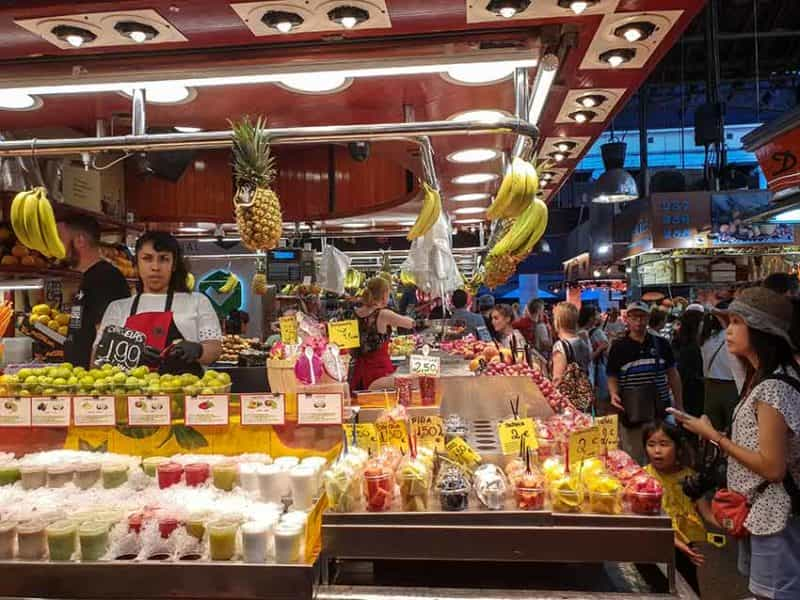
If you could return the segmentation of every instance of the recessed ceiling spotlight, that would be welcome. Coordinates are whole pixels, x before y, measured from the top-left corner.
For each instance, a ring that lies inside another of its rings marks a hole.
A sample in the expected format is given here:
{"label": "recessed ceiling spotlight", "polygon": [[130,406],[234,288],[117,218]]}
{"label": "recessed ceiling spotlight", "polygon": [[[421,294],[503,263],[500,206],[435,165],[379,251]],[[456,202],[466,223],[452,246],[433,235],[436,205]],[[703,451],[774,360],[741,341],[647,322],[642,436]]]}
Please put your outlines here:
{"label": "recessed ceiling spotlight", "polygon": [[114,29],[121,35],[128,38],[137,43],[142,43],[153,39],[159,35],[159,31],[150,25],[133,21],[121,21],[114,24]]}
{"label": "recessed ceiling spotlight", "polygon": [[74,48],[78,48],[97,39],[96,34],[84,28],[68,25],[59,25],[51,29],[51,33],[59,39],[67,43]]}
{"label": "recessed ceiling spotlight", "polygon": [[522,12],[528,8],[530,4],[530,0],[491,0],[486,7],[488,11],[505,18],[511,18]]}
{"label": "recessed ceiling spotlight", "polygon": [[327,14],[329,20],[338,24],[346,29],[353,29],[355,26],[367,21],[370,16],[368,11],[362,8],[351,6],[339,6],[329,11]]}
{"label": "recessed ceiling spotlight", "polygon": [[457,202],[466,202],[484,200],[489,198],[491,194],[485,193],[465,193],[467,194],[462,194],[451,197],[450,200]]}
{"label": "recessed ceiling spotlight", "polygon": [[449,120],[460,122],[473,121],[496,122],[508,116],[506,113],[495,110],[471,110],[451,116]]}
{"label": "recessed ceiling spotlight", "polygon": [[569,157],[569,153],[568,152],[564,152],[556,151],[557,152],[552,152],[548,153],[548,157],[549,156],[556,162],[560,162],[564,160]]}
{"label": "recessed ceiling spotlight", "polygon": [[594,111],[586,110],[581,110],[570,113],[568,116],[578,123],[584,123],[592,120],[598,115]]}
{"label": "recessed ceiling spotlight", "polygon": [[613,69],[623,64],[631,61],[636,56],[636,50],[633,48],[618,48],[603,52],[599,56],[599,60],[608,63]]}
{"label": "recessed ceiling spotlight", "polygon": [[463,214],[478,214],[482,213],[486,211],[486,207],[465,207],[459,208],[454,210],[453,212],[458,215]]}
{"label": "recessed ceiling spotlight", "polygon": [[653,34],[657,27],[652,23],[645,21],[635,22],[625,24],[619,27],[614,30],[614,35],[622,38],[631,43],[647,39]]}
{"label": "recessed ceiling spotlight", "polygon": [[599,94],[588,94],[579,97],[575,100],[579,105],[585,108],[593,108],[601,105],[607,100],[606,96]]}
{"label": "recessed ceiling spotlight", "polygon": [[572,150],[577,146],[576,142],[564,140],[565,141],[559,141],[555,143],[555,146],[558,151],[564,153],[568,152]]}
{"label": "recessed ceiling spotlight", "polygon": [[5,110],[12,110],[19,111],[34,110],[40,108],[43,103],[39,97],[16,91],[10,90],[0,90],[0,109]]}
{"label": "recessed ceiling spotlight", "polygon": [[477,184],[486,183],[498,179],[498,175],[487,173],[473,173],[459,176],[452,179],[452,182],[456,184]]}
{"label": "recessed ceiling spotlight", "polygon": [[282,33],[287,33],[303,24],[304,20],[299,14],[293,12],[283,11],[275,11],[269,10],[262,16],[261,20],[265,25]]}
{"label": "recessed ceiling spotlight", "polygon": [[567,8],[573,11],[574,14],[578,15],[584,12],[588,8],[597,4],[600,0],[559,0],[558,5],[563,8]]}
{"label": "recessed ceiling spotlight", "polygon": [[475,149],[471,149],[463,150],[451,153],[447,158],[450,162],[461,163],[476,163],[489,161],[498,157],[500,153],[496,150],[487,148],[477,148]]}
{"label": "recessed ceiling spotlight", "polygon": [[511,77],[515,69],[514,65],[499,63],[472,63],[453,66],[447,70],[444,77],[458,84],[475,85],[483,85],[497,82]]}

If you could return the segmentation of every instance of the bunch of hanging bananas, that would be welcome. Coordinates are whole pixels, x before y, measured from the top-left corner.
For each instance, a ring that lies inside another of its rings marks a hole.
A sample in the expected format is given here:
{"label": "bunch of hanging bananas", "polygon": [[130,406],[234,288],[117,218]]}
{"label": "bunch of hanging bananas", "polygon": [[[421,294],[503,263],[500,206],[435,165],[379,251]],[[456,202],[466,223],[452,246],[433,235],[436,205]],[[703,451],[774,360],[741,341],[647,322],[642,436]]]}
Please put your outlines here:
{"label": "bunch of hanging bananas", "polygon": [[194,276],[191,272],[187,273],[185,284],[186,283],[187,288],[190,292],[194,290],[195,285],[196,281]]}
{"label": "bunch of hanging bananas", "polygon": [[413,274],[409,271],[401,270],[399,277],[400,283],[404,286],[416,286],[416,280]]}
{"label": "bunch of hanging bananas", "polygon": [[423,235],[429,231],[438,220],[442,209],[442,203],[439,191],[431,187],[426,182],[422,182],[422,186],[424,194],[421,210],[415,222],[407,236],[407,240],[413,240]]}
{"label": "bunch of hanging bananas", "polygon": [[36,187],[31,190],[23,191],[17,194],[12,202],[10,212],[10,221],[15,234],[21,243],[31,249],[39,251],[43,256],[59,259],[65,258],[65,250],[57,230],[55,218],[52,206],[48,198],[44,187]]}
{"label": "bunch of hanging bananas", "polygon": [[465,289],[469,294],[474,296],[479,291],[480,287],[484,282],[485,277],[485,273],[483,269],[479,269],[474,272],[471,277],[467,278],[463,278],[464,284]]}
{"label": "bunch of hanging bananas", "polygon": [[366,280],[366,277],[364,273],[353,269],[348,269],[345,278],[344,286],[348,289],[357,289],[362,287]]}
{"label": "bunch of hanging bananas", "polygon": [[220,293],[228,293],[233,291],[236,286],[239,282],[238,278],[234,273],[229,273],[228,277],[224,283],[216,290]]}
{"label": "bunch of hanging bananas", "polygon": [[511,255],[521,260],[530,254],[536,244],[544,234],[548,221],[548,207],[540,198],[535,198],[518,218],[514,222],[508,231],[489,252],[489,256]]}
{"label": "bunch of hanging bananas", "polygon": [[489,255],[486,260],[485,265],[484,282],[487,287],[494,289],[498,286],[504,284],[514,273],[519,262],[517,258],[508,254],[502,255]]}
{"label": "bunch of hanging bananas", "polygon": [[492,220],[518,217],[525,211],[533,200],[539,188],[539,175],[532,164],[518,157],[514,157],[511,167],[504,176],[499,189],[492,204],[487,211],[488,218]]}

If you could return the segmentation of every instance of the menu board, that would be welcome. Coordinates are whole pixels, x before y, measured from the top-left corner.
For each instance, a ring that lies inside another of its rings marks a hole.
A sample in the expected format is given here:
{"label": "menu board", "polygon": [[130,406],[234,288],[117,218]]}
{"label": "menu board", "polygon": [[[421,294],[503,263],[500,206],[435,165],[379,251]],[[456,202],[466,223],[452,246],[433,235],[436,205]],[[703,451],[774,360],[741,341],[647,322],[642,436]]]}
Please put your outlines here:
{"label": "menu board", "polygon": [[71,420],[71,397],[67,396],[58,396],[56,397],[35,397],[31,398],[31,425],[35,427],[69,427]]}
{"label": "menu board", "polygon": [[159,395],[155,396],[128,396],[128,424],[133,427],[140,426],[156,426],[171,425],[171,414],[170,397],[167,395]]}
{"label": "menu board", "polygon": [[2,397],[0,400],[0,427],[31,427],[31,398],[21,397]]}
{"label": "menu board", "polygon": [[229,425],[229,396],[225,394],[211,395],[185,396],[185,424],[188,426],[198,426]]}

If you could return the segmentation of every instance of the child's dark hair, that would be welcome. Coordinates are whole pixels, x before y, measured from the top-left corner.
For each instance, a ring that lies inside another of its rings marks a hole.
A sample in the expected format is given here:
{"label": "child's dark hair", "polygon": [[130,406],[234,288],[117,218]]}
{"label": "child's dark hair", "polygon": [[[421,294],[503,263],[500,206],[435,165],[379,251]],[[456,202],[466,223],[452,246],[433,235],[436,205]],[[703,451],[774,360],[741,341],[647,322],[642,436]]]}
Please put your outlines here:
{"label": "child's dark hair", "polygon": [[691,465],[691,457],[687,441],[682,429],[665,421],[655,421],[647,424],[643,427],[642,434],[642,442],[646,452],[648,439],[658,432],[662,432],[672,440],[675,445],[676,462],[679,466],[684,467]]}

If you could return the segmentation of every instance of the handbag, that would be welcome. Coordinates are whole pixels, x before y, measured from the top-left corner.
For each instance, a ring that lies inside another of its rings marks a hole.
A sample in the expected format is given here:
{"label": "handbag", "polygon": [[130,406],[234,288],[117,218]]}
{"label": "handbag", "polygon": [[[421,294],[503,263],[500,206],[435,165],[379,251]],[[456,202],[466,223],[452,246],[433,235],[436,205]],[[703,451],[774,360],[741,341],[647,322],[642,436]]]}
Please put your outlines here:
{"label": "handbag", "polygon": [[558,391],[574,405],[578,409],[582,411],[588,411],[594,403],[594,395],[592,387],[587,374],[576,361],[574,351],[570,343],[566,340],[562,340],[562,344],[567,362],[567,367],[557,387]]}

